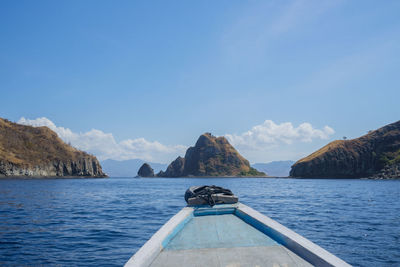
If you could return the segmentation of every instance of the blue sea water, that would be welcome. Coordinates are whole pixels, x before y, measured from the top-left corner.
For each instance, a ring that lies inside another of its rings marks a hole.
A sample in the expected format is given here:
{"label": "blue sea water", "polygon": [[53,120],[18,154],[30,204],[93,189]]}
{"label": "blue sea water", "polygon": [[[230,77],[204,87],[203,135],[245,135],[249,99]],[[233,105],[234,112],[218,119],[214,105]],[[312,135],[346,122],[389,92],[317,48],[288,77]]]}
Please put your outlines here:
{"label": "blue sea water", "polygon": [[61,266],[121,266],[172,216],[185,206],[183,195],[186,189],[192,185],[213,184],[229,188],[239,196],[241,202],[274,219],[314,242],[351,264],[357,266],[400,266],[400,180],[351,180],[232,178],[177,178],[173,179],[163,178],[145,179],[123,178],[103,179],[0,179],[0,266],[36,266],[40,265]]}

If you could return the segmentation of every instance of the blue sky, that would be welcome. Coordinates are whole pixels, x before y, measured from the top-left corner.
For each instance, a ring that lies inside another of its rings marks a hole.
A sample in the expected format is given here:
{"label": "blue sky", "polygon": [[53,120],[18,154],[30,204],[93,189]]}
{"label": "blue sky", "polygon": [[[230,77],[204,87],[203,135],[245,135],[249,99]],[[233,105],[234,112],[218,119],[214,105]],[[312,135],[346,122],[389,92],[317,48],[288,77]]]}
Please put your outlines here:
{"label": "blue sky", "polygon": [[[73,135],[61,135],[65,140],[102,158],[125,159],[139,156],[152,161],[168,162],[181,153],[204,132],[229,136],[241,153],[253,162],[264,162],[274,160],[297,159],[312,152],[328,142],[345,136],[352,138],[400,119],[398,103],[400,96],[400,1],[367,1],[0,1],[0,83],[1,97],[0,116],[15,121],[25,118],[25,123],[36,124],[38,118],[47,118],[40,123],[69,130]],[[100,148],[105,138],[118,145],[110,155]],[[123,143],[129,151],[121,152]]]}

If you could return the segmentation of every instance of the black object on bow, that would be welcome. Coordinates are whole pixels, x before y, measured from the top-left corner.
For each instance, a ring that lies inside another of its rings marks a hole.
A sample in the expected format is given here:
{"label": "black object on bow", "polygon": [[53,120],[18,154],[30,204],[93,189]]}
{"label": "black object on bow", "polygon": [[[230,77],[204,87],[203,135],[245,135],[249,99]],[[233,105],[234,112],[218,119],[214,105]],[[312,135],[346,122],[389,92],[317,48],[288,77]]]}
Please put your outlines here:
{"label": "black object on bow", "polygon": [[233,194],[231,190],[221,187],[213,185],[209,186],[205,185],[203,186],[193,186],[188,189],[185,193],[185,198],[186,202],[190,205],[202,205],[207,204],[212,207],[216,204],[232,204],[238,202],[238,198]]}

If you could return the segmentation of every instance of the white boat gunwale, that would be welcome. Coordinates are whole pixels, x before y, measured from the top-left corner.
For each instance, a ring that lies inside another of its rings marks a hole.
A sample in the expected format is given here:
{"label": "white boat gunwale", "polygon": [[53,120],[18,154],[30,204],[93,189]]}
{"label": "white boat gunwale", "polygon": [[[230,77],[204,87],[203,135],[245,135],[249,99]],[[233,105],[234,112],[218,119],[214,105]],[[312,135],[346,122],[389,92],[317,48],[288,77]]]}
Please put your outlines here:
{"label": "white boat gunwale", "polygon": [[192,207],[185,207],[176,214],[153,235],[128,261],[125,265],[127,267],[149,266],[174,237],[178,234],[193,217],[198,216],[229,214],[233,214],[282,245],[313,265],[320,266],[350,266],[349,264],[307,239],[268,217],[241,203],[230,205],[217,205],[212,208],[208,206]]}

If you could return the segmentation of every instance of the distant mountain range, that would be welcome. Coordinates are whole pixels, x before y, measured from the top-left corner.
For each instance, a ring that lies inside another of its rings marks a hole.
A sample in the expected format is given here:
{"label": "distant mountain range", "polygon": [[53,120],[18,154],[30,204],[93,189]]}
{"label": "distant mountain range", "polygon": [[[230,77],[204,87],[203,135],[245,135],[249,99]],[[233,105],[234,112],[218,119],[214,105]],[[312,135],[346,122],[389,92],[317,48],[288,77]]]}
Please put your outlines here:
{"label": "distant mountain range", "polygon": [[[109,159],[100,162],[104,172],[108,174],[111,177],[135,177],[140,167],[145,163],[149,163],[154,170],[155,173],[166,170],[168,166],[167,164],[158,163],[154,163],[146,161],[139,159],[126,160],[122,161],[113,160]],[[268,163],[260,163],[252,164],[251,166],[259,171],[267,173],[267,175],[271,176],[284,177],[288,176],[292,165],[296,162],[294,161],[275,161]]]}
{"label": "distant mountain range", "polygon": [[251,165],[251,166],[259,171],[264,172],[269,176],[278,177],[288,177],[291,169],[291,166],[296,162],[294,161],[289,160],[287,161],[275,161],[267,163],[256,163]]}
{"label": "distant mountain range", "polygon": [[136,159],[120,161],[108,159],[100,162],[104,172],[108,174],[109,177],[133,177],[137,176],[137,172],[142,165],[147,162],[151,165],[155,172],[158,172],[167,168],[167,164],[155,163],[150,162],[139,159]]}

